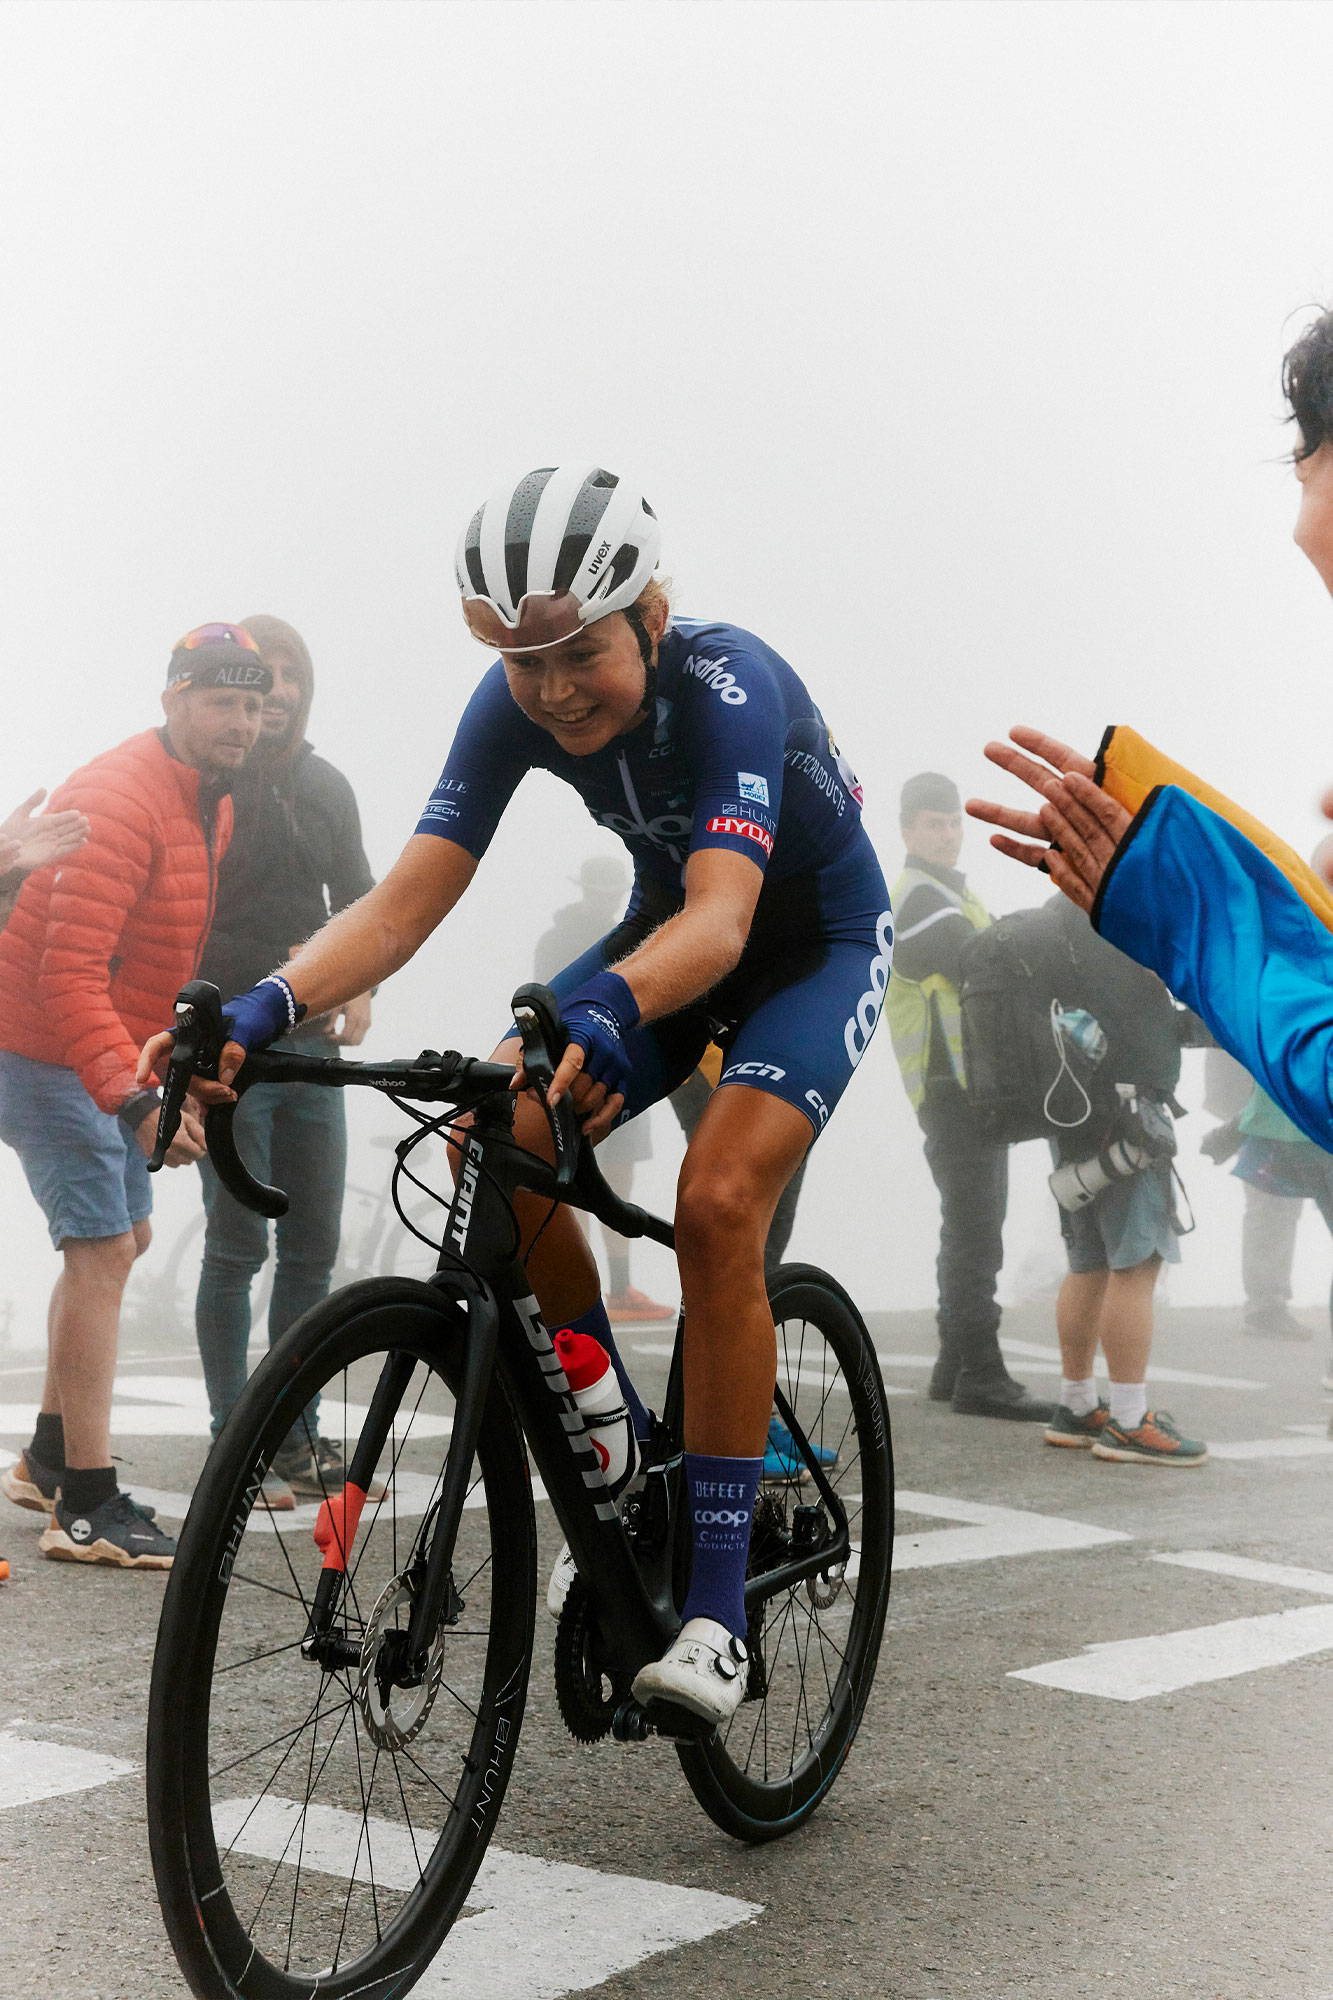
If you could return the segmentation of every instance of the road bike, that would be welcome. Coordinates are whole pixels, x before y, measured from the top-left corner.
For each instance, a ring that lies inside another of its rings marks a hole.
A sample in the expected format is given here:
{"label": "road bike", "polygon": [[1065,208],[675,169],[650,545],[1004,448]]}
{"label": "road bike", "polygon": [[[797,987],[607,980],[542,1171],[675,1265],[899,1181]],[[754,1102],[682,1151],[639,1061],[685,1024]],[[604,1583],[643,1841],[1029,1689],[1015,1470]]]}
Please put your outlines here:
{"label": "road bike", "polygon": [[[465,1904],[515,1764],[535,1636],[538,1578],[534,1501],[548,1499],[578,1567],[554,1632],[554,1677],[561,1716],[578,1742],[670,1740],[698,1802],[721,1829],[751,1843],[790,1833],[814,1812],[844,1764],[871,1689],[887,1609],[893,1526],[893,1471],[888,1411],[875,1352],[857,1309],[837,1281],[808,1265],[782,1266],[768,1282],[779,1356],[773,1410],[792,1438],[790,1475],[759,1489],[746,1585],[750,1661],[745,1701],[720,1731],[665,1703],[636,1704],[630,1683],[676,1632],[690,1564],[690,1524],[682,1483],[680,1334],[641,1482],[614,1499],[518,1257],[517,1188],[587,1209],[621,1233],[673,1245],[672,1227],[611,1195],[566,1099],[548,1115],[552,1163],[516,1144],[512,1067],[429,1050],[415,1060],[375,1063],[270,1052],[250,1056],[236,1080],[379,1089],[417,1122],[399,1146],[395,1185],[422,1139],[440,1133],[455,1159],[431,1278],[371,1277],[336,1292],[297,1321],[258,1365],[211,1452],[192,1500],[162,1606],[150,1695],[146,1776],[152,1863],[168,1933],[193,1993],[217,2000],[397,2000],[423,1975]],[[348,1479],[318,1506],[271,1514],[262,1503],[263,1474],[318,1392],[321,1430],[340,1444]],[[180,994],[158,1143],[165,1150],[191,1075],[215,1075],[223,1034],[217,990],[196,981]],[[565,1038],[550,994],[530,985],[513,997],[527,1081],[542,1102]],[[208,1112],[208,1148],[225,1186],[266,1214],[280,1213],[285,1196],[252,1179],[235,1147],[230,1106]]]}

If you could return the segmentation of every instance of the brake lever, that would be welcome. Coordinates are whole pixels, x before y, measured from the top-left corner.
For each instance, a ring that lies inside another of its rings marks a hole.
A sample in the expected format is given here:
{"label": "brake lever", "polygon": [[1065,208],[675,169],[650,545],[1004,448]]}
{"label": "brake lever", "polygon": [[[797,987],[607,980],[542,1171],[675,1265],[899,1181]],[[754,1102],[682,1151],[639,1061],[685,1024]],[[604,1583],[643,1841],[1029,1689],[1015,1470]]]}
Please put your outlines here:
{"label": "brake lever", "polygon": [[547,1098],[564,1045],[564,1029],[555,995],[536,981],[521,985],[512,998],[513,1015],[522,1039],[524,1073],[527,1085],[537,1092],[551,1132],[555,1156],[555,1186],[562,1191],[572,1182],[579,1158],[581,1134],[569,1092],[553,1107]]}
{"label": "brake lever", "polygon": [[168,1062],[153,1152],[146,1166],[150,1173],[161,1171],[169,1148],[176,1135],[189,1086],[195,1077],[217,1081],[218,1065],[225,1036],[219,988],[209,982],[196,980],[188,983],[176,996],[174,1042]]}

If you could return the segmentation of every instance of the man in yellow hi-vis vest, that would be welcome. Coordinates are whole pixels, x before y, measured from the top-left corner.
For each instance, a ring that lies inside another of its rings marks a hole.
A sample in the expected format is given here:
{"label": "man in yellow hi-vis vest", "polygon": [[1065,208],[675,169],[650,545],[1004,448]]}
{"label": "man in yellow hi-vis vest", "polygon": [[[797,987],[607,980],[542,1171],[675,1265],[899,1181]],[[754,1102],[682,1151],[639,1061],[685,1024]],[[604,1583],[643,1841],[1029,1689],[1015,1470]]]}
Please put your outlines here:
{"label": "man in yellow hi-vis vest", "polygon": [[896,920],[893,968],[885,1010],[905,1087],[925,1136],[925,1156],[941,1200],[941,1231],[937,1266],[939,1351],[928,1393],[960,1413],[1048,1423],[1056,1405],[1034,1399],[1009,1375],[999,1349],[996,1283],[1003,1256],[1002,1232],[1007,1198],[1007,1150],[979,1136],[967,1104],[960,1015],[961,960],[968,940],[991,923],[990,916],[956,867],[962,843],[961,799],[955,784],[944,775],[926,772],[909,779],[901,794],[900,821],[907,849],[904,868],[891,894]]}

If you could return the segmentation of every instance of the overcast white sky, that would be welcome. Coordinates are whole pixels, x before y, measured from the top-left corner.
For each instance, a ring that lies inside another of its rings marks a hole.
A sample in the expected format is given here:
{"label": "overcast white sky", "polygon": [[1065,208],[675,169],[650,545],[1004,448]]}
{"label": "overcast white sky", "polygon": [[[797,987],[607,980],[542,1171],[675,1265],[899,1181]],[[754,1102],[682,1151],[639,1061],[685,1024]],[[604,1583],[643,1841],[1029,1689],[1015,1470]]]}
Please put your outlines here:
{"label": "overcast white sky", "polygon": [[[1310,304],[1333,296],[1326,110],[1333,16],[1323,4],[728,3],[476,4],[11,0],[0,12],[0,304],[6,713],[0,772],[6,804],[153,720],[171,642],[193,623],[273,610],[306,633],[318,671],[312,737],[356,783],[377,869],[409,833],[483,658],[457,617],[450,556],[460,523],[501,474],[577,455],[632,474],[658,508],[681,609],[750,624],[797,665],[865,778],[871,826],[893,871],[899,784],[925,766],[982,787],[981,742],[1017,719],[1038,720],[1093,748],[1106,721],[1129,721],[1309,847],[1333,754],[1324,725],[1333,619],[1289,538],[1295,503],[1277,381],[1280,357]],[[486,1043],[575,864],[600,839],[573,800],[528,781],[465,907],[382,999],[376,1050]],[[795,1248],[836,1268],[869,1305],[924,1304],[931,1294],[931,1191],[884,1034],[819,1152]],[[1234,1296],[1239,1190],[1199,1164],[1189,1174],[1205,1222],[1173,1287],[1180,1299]],[[1015,1262],[1054,1236],[1036,1150],[1025,1149],[1011,1235]],[[46,1283],[51,1262],[7,1156],[0,1173],[22,1265]],[[974,834],[968,864],[995,908],[1029,901],[1029,885]],[[645,1193],[668,1198],[666,1117]],[[1305,1292],[1320,1291],[1327,1247],[1310,1239]],[[177,1175],[167,1222],[194,1197]]]}

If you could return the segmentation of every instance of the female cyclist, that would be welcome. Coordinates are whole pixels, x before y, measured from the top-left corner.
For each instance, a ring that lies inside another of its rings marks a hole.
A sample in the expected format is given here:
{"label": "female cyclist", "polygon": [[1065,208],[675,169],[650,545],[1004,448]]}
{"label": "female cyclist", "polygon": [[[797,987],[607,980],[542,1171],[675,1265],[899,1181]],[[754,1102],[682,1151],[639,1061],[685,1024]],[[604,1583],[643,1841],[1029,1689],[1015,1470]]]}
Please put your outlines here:
{"label": "female cyclist", "polygon": [[[636,877],[624,921],[552,981],[569,1037],[551,1095],[569,1092],[593,1140],[676,1089],[715,1037],[726,1051],[722,1074],[682,1163],[675,1216],[685,1317],[686,1446],[696,1552],[682,1630],[665,1655],[635,1679],[636,1698],[666,1697],[717,1723],[733,1714],[745,1691],[744,1577],[751,1517],[767,1439],[777,1361],[762,1267],[765,1237],[779,1196],[836,1105],[874,1030],[887,984],[892,933],[884,879],[861,822],[859,791],[793,668],[756,637],[729,624],[672,620],[657,570],[660,529],[643,496],[607,471],[576,465],[536,470],[492,496],[463,531],[456,568],[470,632],[498,655],[468,703],[440,780],[397,863],[375,889],[331,921],[284,968],[224,1009],[231,1033],[216,1085],[196,1085],[204,1101],[223,1101],[246,1052],[381,982],[410,958],[460,900],[522,775],[538,767],[565,779],[632,854]],[[548,1204],[529,1198],[521,1211],[532,1283],[547,1322],[593,1333],[613,1358],[640,1436],[649,1421],[616,1351],[592,1257],[574,1216],[563,1209],[538,1236]],[[541,1109],[523,1099],[516,1128],[524,1145],[547,1144]],[[145,1076],[168,1044],[161,1035],[144,1050]],[[495,1059],[518,1060],[512,1029]]]}

